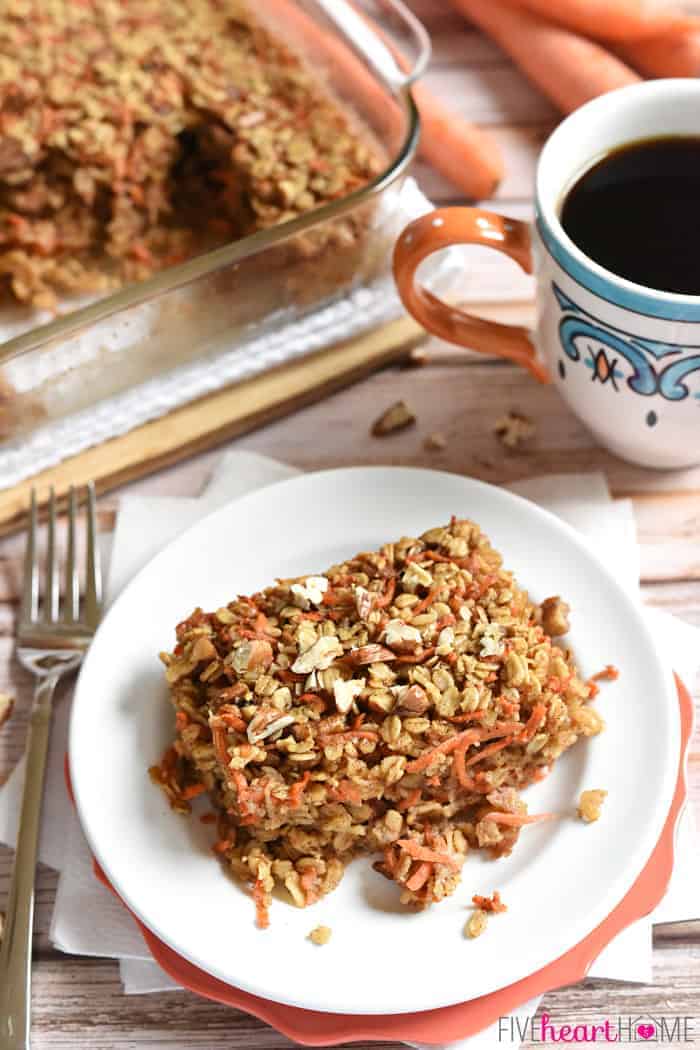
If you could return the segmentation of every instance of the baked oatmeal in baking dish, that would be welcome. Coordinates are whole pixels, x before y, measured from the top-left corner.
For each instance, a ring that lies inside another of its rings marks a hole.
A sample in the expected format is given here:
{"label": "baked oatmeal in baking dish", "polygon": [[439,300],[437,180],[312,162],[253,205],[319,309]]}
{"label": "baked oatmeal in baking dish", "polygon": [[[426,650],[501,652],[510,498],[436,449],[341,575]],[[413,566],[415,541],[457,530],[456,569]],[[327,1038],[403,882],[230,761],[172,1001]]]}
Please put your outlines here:
{"label": "baked oatmeal in baking dish", "polygon": [[503,566],[501,557],[475,522],[452,519],[450,523],[356,556],[322,574],[287,579],[208,614],[199,609],[177,627],[176,649],[162,655],[176,716],[176,739],[152,774],[176,810],[188,814],[193,798],[207,793],[215,812],[202,818],[218,825],[215,851],[236,875],[252,884],[260,926],[265,926],[273,887],[284,886],[297,906],[309,905],[337,886],[346,864],[360,854],[376,856],[375,868],[398,885],[403,903],[421,908],[454,892],[469,850],[483,850],[497,857],[511,852],[523,827],[548,815],[529,815],[519,790],[544,777],[558,757],[579,739],[599,733],[604,722],[588,702],[594,690],[579,677],[571,653],[551,639],[568,631],[567,606],[557,596],[535,605]]}
{"label": "baked oatmeal in baking dish", "polygon": [[[62,293],[93,292],[140,279],[192,255],[296,217],[367,184],[383,167],[378,147],[371,145],[313,71],[239,0],[6,0],[0,6],[0,284],[18,300],[50,308]],[[326,238],[337,253],[361,235],[359,219],[351,218]],[[311,241],[307,252],[325,247]]]}

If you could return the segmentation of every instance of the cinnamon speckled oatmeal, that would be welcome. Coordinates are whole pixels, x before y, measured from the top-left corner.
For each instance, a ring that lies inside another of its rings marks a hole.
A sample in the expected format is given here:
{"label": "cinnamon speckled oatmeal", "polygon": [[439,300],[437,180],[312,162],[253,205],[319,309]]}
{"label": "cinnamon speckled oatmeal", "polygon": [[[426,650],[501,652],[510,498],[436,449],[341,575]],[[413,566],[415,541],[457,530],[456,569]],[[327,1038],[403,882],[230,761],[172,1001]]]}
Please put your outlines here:
{"label": "cinnamon speckled oatmeal", "polygon": [[192,797],[207,792],[218,814],[216,852],[236,875],[252,884],[260,926],[265,926],[273,886],[284,885],[295,905],[309,905],[336,887],[348,862],[360,854],[377,855],[376,870],[396,883],[404,904],[422,908],[455,892],[469,850],[484,850],[496,858],[511,852],[524,826],[549,815],[529,815],[519,790],[544,777],[563,750],[603,729],[602,717],[588,704],[590,689],[579,676],[570,652],[553,642],[542,621],[542,607],[530,602],[476,523],[452,518],[451,523],[356,556],[322,574],[284,580],[208,614],[199,608],[177,627],[176,649],[162,655],[176,717],[176,739],[151,777],[164,788],[174,809],[187,814]]}

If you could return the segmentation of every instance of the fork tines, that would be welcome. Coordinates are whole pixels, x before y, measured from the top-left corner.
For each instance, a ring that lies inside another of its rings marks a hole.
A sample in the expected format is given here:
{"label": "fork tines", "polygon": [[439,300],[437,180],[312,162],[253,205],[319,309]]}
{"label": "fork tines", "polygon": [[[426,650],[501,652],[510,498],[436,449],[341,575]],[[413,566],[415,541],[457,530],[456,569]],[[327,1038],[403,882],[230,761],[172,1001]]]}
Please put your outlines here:
{"label": "fork tines", "polygon": [[62,616],[56,535],[57,501],[53,485],[50,490],[47,508],[47,534],[43,600],[40,614],[39,602],[40,588],[40,573],[37,536],[38,530],[38,507],[36,489],[32,489],[25,560],[23,592],[20,609],[20,628],[38,623],[75,625],[80,624],[93,631],[99,622],[102,594],[99,552],[97,546],[96,509],[95,485],[90,481],[86,487],[86,562],[85,591],[81,609],[77,548],[77,525],[79,513],[79,495],[74,485],[70,487],[67,503],[67,537],[65,567],[65,583]]}

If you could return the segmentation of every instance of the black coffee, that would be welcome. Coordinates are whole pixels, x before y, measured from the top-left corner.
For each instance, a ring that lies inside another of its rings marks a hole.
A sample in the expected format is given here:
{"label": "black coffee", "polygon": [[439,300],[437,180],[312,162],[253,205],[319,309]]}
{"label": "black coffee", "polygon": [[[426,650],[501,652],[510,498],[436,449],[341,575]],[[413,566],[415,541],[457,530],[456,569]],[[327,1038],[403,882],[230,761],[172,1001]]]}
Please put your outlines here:
{"label": "black coffee", "polygon": [[637,141],[611,152],[582,175],[567,194],[561,209],[561,222],[568,236],[590,258],[619,276],[654,289],[683,294],[700,294],[700,137],[673,136]]}

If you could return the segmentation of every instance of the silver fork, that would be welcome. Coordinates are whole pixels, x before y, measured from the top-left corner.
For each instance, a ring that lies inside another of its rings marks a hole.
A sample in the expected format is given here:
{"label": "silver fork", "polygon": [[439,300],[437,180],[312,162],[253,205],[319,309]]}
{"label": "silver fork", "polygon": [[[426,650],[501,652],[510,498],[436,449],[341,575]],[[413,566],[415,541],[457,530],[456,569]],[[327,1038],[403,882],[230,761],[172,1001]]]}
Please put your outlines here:
{"label": "silver fork", "polygon": [[17,656],[21,664],[37,677],[28,735],[24,788],[13,875],[8,901],[4,938],[0,947],[0,1050],[30,1050],[31,966],[35,876],[42,795],[54,691],[59,678],[78,669],[100,619],[102,602],[99,555],[96,543],[96,506],[94,484],[87,485],[87,564],[85,594],[81,603],[76,553],[78,494],[71,486],[68,502],[68,534],[62,611],[56,543],[56,498],[52,487],[48,507],[47,546],[44,595],[40,612],[36,491],[32,491],[22,596],[17,633]]}

